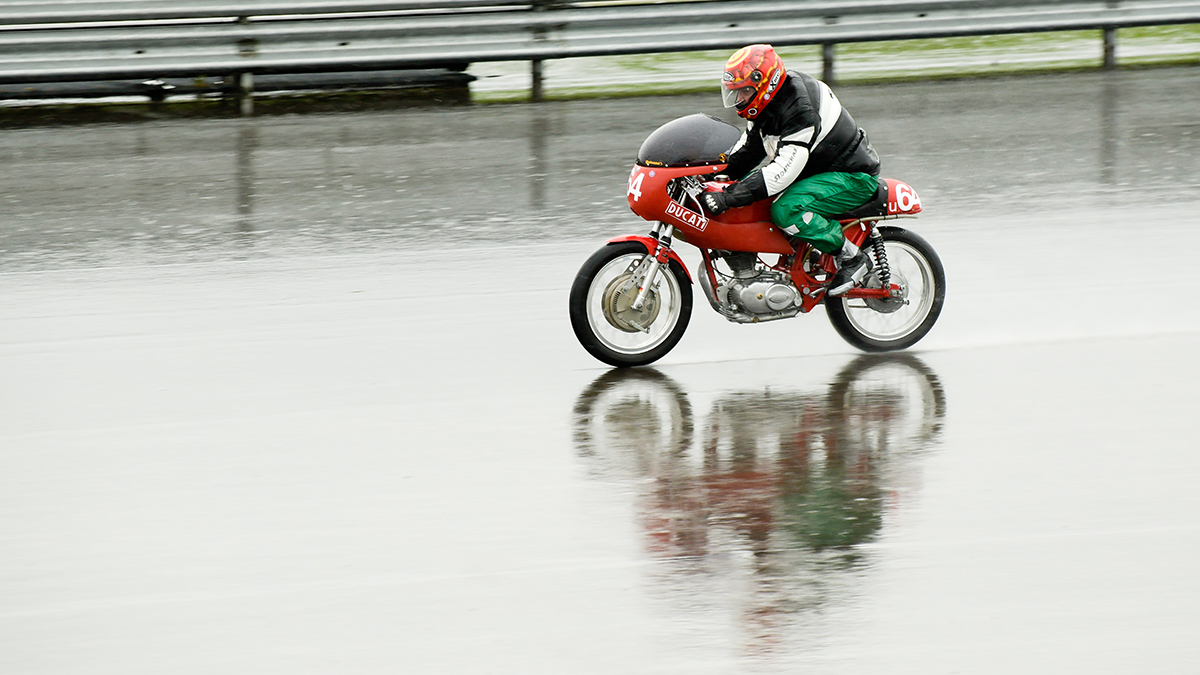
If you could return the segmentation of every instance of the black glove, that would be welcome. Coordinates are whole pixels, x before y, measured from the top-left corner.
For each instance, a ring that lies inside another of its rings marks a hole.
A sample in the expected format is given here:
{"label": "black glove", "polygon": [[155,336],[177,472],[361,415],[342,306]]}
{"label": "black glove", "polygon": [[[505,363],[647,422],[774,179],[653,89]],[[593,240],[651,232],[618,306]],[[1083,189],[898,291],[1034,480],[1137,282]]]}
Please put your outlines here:
{"label": "black glove", "polygon": [[727,201],[725,192],[706,192],[699,196],[702,203],[707,211],[714,216],[718,216],[730,208]]}

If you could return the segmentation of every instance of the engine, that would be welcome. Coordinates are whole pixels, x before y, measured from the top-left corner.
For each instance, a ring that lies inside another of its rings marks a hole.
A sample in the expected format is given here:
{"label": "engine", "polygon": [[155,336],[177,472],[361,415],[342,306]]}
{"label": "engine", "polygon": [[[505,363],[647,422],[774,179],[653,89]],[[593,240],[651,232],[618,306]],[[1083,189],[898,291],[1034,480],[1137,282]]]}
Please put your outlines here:
{"label": "engine", "polygon": [[751,323],[792,317],[799,313],[803,298],[786,273],[765,267],[753,253],[724,252],[721,256],[733,272],[728,275],[718,272],[717,285],[714,289],[703,264],[698,271],[701,286],[714,309],[731,321],[741,323]]}

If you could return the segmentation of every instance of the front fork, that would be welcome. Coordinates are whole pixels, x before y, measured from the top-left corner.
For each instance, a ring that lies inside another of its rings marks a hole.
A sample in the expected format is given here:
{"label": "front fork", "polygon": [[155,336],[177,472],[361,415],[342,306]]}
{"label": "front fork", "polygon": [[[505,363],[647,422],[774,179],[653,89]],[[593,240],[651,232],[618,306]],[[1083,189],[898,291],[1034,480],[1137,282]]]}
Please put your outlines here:
{"label": "front fork", "polygon": [[645,304],[649,290],[654,284],[662,266],[669,263],[667,252],[670,248],[674,227],[666,223],[659,222],[650,234],[657,242],[655,249],[651,255],[646,256],[634,271],[630,283],[638,285],[638,293],[630,308],[635,311],[640,311]]}

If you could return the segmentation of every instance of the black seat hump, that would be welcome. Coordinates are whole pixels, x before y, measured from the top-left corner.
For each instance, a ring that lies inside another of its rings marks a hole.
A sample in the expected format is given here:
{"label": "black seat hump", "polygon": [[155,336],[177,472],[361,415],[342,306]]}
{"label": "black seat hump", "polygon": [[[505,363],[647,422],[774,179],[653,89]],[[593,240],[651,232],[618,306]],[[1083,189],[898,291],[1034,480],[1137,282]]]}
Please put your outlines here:
{"label": "black seat hump", "polygon": [[887,215],[888,187],[885,179],[878,178],[878,188],[874,196],[864,204],[848,212],[830,217],[830,219],[839,221],[860,219]]}

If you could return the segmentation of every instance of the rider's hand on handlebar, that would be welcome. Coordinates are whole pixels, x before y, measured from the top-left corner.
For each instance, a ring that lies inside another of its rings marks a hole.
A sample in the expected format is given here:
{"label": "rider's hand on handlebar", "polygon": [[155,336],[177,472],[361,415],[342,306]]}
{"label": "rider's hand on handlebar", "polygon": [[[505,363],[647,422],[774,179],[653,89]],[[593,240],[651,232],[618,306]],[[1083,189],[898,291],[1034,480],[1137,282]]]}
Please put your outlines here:
{"label": "rider's hand on handlebar", "polygon": [[705,192],[700,197],[705,208],[708,212],[714,216],[718,216],[729,208],[724,192]]}

